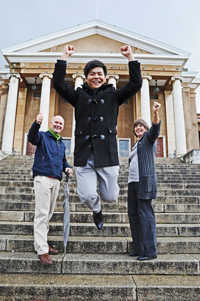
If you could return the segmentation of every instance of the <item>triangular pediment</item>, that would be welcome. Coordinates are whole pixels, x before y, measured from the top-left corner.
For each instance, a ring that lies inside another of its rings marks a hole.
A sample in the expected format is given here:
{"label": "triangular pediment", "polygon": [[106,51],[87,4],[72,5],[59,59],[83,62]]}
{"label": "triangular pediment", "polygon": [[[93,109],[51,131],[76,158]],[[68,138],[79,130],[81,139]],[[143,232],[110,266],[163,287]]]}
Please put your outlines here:
{"label": "triangular pediment", "polygon": [[189,56],[189,53],[181,50],[145,37],[137,34],[97,20],[96,20],[64,30],[36,39],[2,50],[3,54],[12,53],[26,53],[49,52],[62,52],[64,45],[71,43],[75,44],[76,50],[78,52],[96,52],[101,53],[108,52],[119,53],[119,46],[126,44],[131,45],[134,50],[138,53],[160,55],[165,55]]}
{"label": "triangular pediment", "polygon": [[[89,36],[75,40],[69,41],[66,42],[71,45],[75,46],[75,51],[81,53],[117,53],[120,51],[120,47],[124,45],[124,43],[98,34],[94,34]],[[62,52],[66,44],[66,43],[63,43],[63,44],[51,47],[52,48],[45,49],[40,52]],[[132,46],[132,49],[133,53],[152,54],[152,53],[136,47]]]}

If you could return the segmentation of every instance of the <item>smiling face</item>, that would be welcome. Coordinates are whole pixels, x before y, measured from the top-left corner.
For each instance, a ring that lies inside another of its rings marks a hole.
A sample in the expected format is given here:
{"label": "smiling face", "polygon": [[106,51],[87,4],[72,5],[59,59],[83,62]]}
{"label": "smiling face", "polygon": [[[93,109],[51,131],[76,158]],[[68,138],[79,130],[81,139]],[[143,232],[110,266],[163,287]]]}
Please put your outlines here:
{"label": "smiling face", "polygon": [[57,134],[61,134],[59,133],[63,130],[64,126],[64,119],[60,116],[54,116],[51,122],[50,121],[50,126],[51,130],[55,132]]}
{"label": "smiling face", "polygon": [[139,124],[134,127],[134,131],[138,138],[139,138],[140,140],[143,135],[147,130],[144,126],[139,123]]}
{"label": "smiling face", "polygon": [[99,67],[98,67],[91,69],[88,74],[86,80],[90,88],[92,88],[94,90],[98,89],[98,88],[106,82],[106,77],[104,73],[103,68]]}

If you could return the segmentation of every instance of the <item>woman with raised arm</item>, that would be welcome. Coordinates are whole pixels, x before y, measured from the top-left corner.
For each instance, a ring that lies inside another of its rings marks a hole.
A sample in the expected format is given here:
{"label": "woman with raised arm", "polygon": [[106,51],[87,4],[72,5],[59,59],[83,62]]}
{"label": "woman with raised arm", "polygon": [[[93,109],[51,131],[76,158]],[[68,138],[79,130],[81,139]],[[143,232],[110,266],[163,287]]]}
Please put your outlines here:
{"label": "woman with raised arm", "polygon": [[137,259],[141,261],[145,260],[149,260],[157,257],[156,236],[156,225],[154,211],[152,205],[152,199],[156,199],[157,189],[157,179],[154,159],[156,150],[156,139],[159,137],[161,122],[159,118],[159,110],[161,106],[158,102],[154,102],[153,108],[154,116],[151,129],[143,119],[136,120],[133,126],[133,131],[138,139],[133,147],[129,157],[130,164],[129,168],[128,191],[128,213],[132,236],[134,247],[134,251],[129,254],[129,256],[138,256]]}

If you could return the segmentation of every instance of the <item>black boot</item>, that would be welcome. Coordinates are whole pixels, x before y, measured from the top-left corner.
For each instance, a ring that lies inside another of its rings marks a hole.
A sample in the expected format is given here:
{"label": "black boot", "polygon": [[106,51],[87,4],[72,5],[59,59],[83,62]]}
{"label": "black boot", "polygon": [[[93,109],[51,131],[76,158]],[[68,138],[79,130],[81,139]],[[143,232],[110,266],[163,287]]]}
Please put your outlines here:
{"label": "black boot", "polygon": [[103,228],[103,216],[101,211],[98,213],[93,212],[93,220],[98,230],[102,230]]}

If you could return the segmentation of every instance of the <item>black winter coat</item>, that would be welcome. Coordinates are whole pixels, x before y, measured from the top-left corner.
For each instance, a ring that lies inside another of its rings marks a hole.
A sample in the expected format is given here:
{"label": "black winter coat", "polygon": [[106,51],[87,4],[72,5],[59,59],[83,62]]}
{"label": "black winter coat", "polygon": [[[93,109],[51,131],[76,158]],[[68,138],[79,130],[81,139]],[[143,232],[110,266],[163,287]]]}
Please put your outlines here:
{"label": "black winter coat", "polygon": [[140,68],[140,64],[136,61],[131,61],[129,64],[129,71],[130,77],[128,83],[120,89],[116,89],[110,84],[104,84],[95,91],[89,87],[86,82],[82,87],[75,90],[68,84],[65,81],[66,65],[60,63],[56,63],[53,78],[53,84],[54,88],[60,96],[69,102],[75,109],[75,118],[76,122],[75,135],[74,166],[85,166],[92,148],[94,153],[94,163],[96,168],[119,165],[116,135],[117,135],[116,127],[119,107],[122,103],[131,97],[139,91],[142,85],[142,81]]}

